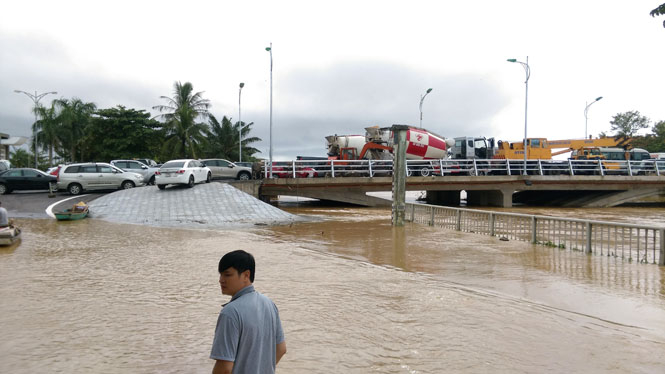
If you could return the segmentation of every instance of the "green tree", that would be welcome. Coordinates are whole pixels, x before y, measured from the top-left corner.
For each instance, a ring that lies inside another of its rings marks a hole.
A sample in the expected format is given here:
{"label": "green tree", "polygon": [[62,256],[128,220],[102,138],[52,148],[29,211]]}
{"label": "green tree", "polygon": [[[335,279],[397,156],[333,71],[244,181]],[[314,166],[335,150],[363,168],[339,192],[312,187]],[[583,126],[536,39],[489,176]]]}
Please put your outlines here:
{"label": "green tree", "polygon": [[188,82],[182,85],[179,81],[174,83],[173,97],[161,96],[160,98],[167,101],[167,105],[160,105],[152,107],[162,113],[156,117],[164,121],[165,137],[164,150],[169,152],[175,157],[188,157],[197,158],[197,152],[205,145],[208,128],[204,122],[196,122],[199,120],[204,120],[208,118],[210,105],[209,100],[202,98],[202,92],[194,93],[192,84]]}
{"label": "green tree", "polygon": [[610,122],[612,131],[616,131],[616,136],[621,136],[634,137],[638,130],[648,127],[650,121],[648,117],[642,115],[637,111],[630,111],[623,113],[619,113],[613,117],[613,118]]}
{"label": "green tree", "polygon": [[206,157],[223,158],[233,161],[237,161],[239,148],[239,127],[243,126],[241,131],[242,135],[242,159],[248,161],[255,161],[254,155],[260,151],[250,146],[251,144],[261,140],[259,137],[249,137],[253,123],[232,123],[230,118],[223,116],[221,125],[213,115],[210,115],[209,123],[210,127],[210,133],[208,137],[208,145],[206,152]]}
{"label": "green tree", "polygon": [[38,115],[38,120],[33,126],[33,131],[35,131],[37,135],[38,143],[43,147],[48,149],[48,165],[53,165],[54,152],[58,152],[60,145],[60,141],[59,136],[61,132],[60,122],[58,118],[58,114],[54,100],[49,108],[39,106],[34,108],[34,113]]}
{"label": "green tree", "polygon": [[58,120],[60,124],[60,132],[61,130],[60,140],[63,146],[62,152],[65,159],[72,161],[82,160],[80,149],[83,144],[83,136],[86,129],[96,108],[95,103],[86,103],[77,97],[70,100],[64,99],[59,99],[54,102],[59,111]]}
{"label": "green tree", "polygon": [[84,139],[86,146],[83,153],[86,160],[98,160],[107,162],[113,159],[119,159],[141,157],[155,158],[158,151],[161,147],[163,139],[163,133],[160,122],[150,118],[150,113],[143,110],[128,109],[123,106],[119,105],[117,107],[97,110],[85,132]]}
{"label": "green tree", "polygon": [[[665,15],[665,3],[662,4],[651,11],[650,14],[653,18],[654,17],[662,15]],[[665,21],[663,21],[663,27],[665,27]]]}
{"label": "green tree", "polygon": [[652,133],[645,136],[634,139],[632,143],[633,147],[643,148],[652,153],[657,152],[665,152],[665,121],[658,121],[652,128]]}
{"label": "green tree", "polygon": [[9,160],[13,168],[26,167],[35,167],[32,163],[34,160],[34,156],[27,151],[18,147],[16,150],[10,153],[10,158]]}

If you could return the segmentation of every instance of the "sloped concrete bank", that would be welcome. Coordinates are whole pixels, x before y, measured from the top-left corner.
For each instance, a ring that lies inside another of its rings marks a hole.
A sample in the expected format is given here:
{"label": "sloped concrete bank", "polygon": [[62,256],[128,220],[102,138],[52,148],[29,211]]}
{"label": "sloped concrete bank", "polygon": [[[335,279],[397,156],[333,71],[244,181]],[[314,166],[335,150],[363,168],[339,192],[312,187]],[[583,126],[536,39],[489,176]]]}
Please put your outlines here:
{"label": "sloped concrete bank", "polygon": [[119,191],[100,197],[90,203],[90,217],[120,223],[142,224],[156,226],[190,228],[218,228],[249,227],[261,225],[269,225],[288,224],[306,219],[281,210],[263,202],[225,183],[196,184],[193,188],[174,186],[161,191],[156,186],[150,186]]}

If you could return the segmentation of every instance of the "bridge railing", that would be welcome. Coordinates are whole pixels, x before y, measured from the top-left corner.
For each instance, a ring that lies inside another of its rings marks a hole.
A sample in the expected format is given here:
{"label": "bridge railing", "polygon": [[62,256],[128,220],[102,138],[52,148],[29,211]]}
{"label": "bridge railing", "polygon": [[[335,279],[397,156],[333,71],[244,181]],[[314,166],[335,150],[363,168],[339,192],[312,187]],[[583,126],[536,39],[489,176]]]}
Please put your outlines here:
{"label": "bridge railing", "polygon": [[619,258],[629,261],[665,265],[665,227],[659,227],[599,221],[499,212],[411,203],[407,203],[406,212],[406,219],[411,222],[486,235],[503,237],[552,247]]}
{"label": "bridge railing", "polygon": [[[525,174],[532,175],[574,175],[578,176],[591,175],[624,175],[628,176],[643,175],[660,175],[665,172],[665,161],[651,160],[634,161],[608,160],[527,160],[525,165],[524,160],[488,159],[472,159],[462,160],[441,159],[437,160],[406,160],[407,176],[443,176],[468,175],[472,176],[495,175],[518,175]],[[295,160],[293,161],[274,161],[272,165],[272,176],[278,178],[345,177],[351,176],[360,177],[392,176],[392,160]],[[268,179],[270,172],[270,165],[263,167],[263,176]]]}

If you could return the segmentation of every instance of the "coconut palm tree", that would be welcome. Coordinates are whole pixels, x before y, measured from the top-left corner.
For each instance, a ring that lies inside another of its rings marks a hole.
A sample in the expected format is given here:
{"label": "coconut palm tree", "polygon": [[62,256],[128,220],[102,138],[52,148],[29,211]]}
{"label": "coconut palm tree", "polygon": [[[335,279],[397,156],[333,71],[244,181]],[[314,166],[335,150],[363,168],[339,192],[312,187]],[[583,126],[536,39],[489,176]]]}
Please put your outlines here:
{"label": "coconut palm tree", "polygon": [[54,100],[49,108],[41,106],[36,107],[32,110],[40,118],[33,126],[33,132],[36,132],[38,141],[42,147],[47,148],[49,153],[48,164],[53,166],[53,156],[60,144],[59,136],[61,132],[55,100]]}
{"label": "coconut palm tree", "polygon": [[[238,160],[238,137],[239,133],[238,130],[240,125],[238,122],[232,123],[231,119],[225,116],[222,119],[221,123],[211,114],[209,118],[210,132],[208,139],[208,147],[206,153],[208,157],[223,158],[230,160]],[[242,148],[243,160],[252,161],[254,154],[259,152],[258,150],[248,145],[261,140],[257,137],[248,137],[253,123],[248,123],[242,122]]]}
{"label": "coconut palm tree", "polygon": [[155,117],[164,121],[164,127],[166,131],[166,140],[164,144],[164,149],[169,149],[176,156],[197,158],[197,153],[206,141],[206,136],[208,133],[208,127],[205,122],[196,122],[207,119],[210,115],[208,111],[210,104],[209,100],[202,98],[202,92],[193,93],[193,86],[189,81],[182,85],[179,81],[174,83],[173,97],[161,96],[160,98],[166,100],[168,104],[155,106],[152,108],[162,113]]}
{"label": "coconut palm tree", "polygon": [[89,123],[93,114],[97,106],[93,103],[85,103],[80,99],[75,97],[70,100],[66,99],[59,99],[55,101],[55,105],[59,112],[57,118],[60,124],[61,130],[60,140],[63,146],[63,153],[69,152],[68,159],[74,162],[77,158],[77,151],[81,145],[81,141],[85,128]]}

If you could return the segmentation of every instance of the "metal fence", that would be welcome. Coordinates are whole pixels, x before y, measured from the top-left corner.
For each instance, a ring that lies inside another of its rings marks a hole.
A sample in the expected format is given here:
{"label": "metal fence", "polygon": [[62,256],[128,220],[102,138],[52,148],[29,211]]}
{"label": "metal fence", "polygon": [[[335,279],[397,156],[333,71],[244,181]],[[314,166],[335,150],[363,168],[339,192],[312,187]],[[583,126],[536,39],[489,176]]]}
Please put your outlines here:
{"label": "metal fence", "polygon": [[513,213],[508,213],[428,205],[424,204],[407,203],[406,214],[407,221],[484,235],[504,237],[552,247],[619,258],[629,261],[665,265],[665,227],[658,227],[599,221],[595,221]]}
{"label": "metal fence", "polygon": [[[644,175],[650,175],[659,176],[665,173],[665,160],[620,161],[596,160],[527,160],[526,165],[523,160],[489,159],[484,160],[476,159],[460,160],[440,159],[438,160],[406,160],[407,176],[449,176],[518,175],[526,174],[531,175],[625,175],[629,176]],[[279,178],[348,177],[346,176],[367,177],[392,176],[393,160],[295,160],[293,161],[272,161],[272,177]],[[270,176],[271,168],[269,164],[263,167],[263,174],[266,179]]]}

